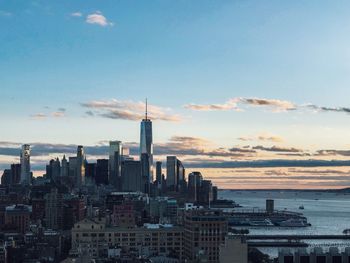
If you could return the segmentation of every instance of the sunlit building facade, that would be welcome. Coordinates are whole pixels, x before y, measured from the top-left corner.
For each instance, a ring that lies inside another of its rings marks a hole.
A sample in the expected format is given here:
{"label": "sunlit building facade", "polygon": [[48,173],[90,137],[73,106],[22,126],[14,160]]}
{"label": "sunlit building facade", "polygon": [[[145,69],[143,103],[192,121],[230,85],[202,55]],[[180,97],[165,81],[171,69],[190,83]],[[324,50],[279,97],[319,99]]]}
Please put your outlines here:
{"label": "sunlit building facade", "polygon": [[30,160],[30,145],[26,144],[22,146],[20,157],[21,169],[21,181],[20,179],[21,184],[31,184],[32,174],[31,175]]}

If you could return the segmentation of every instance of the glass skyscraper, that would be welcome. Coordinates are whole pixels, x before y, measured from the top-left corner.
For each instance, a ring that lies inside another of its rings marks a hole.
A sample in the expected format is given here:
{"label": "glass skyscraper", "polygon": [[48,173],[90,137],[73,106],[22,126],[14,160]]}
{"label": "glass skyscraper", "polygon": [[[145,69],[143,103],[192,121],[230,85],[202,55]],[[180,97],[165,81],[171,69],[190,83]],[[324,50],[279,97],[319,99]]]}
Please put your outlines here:
{"label": "glass skyscraper", "polygon": [[140,153],[141,167],[143,167],[142,172],[142,176],[147,179],[147,182],[153,182],[153,142],[152,127],[152,123],[150,119],[148,119],[147,112],[147,100],[146,102],[146,112],[145,119],[142,120],[140,130]]}
{"label": "glass skyscraper", "polygon": [[20,179],[21,184],[31,184],[31,180],[30,161],[30,145],[26,144],[25,143],[22,147],[20,156],[21,170],[21,181]]}
{"label": "glass skyscraper", "polygon": [[116,187],[119,191],[121,187],[120,176],[121,178],[121,161],[122,149],[122,145],[121,141],[110,141],[109,154],[109,183]]}

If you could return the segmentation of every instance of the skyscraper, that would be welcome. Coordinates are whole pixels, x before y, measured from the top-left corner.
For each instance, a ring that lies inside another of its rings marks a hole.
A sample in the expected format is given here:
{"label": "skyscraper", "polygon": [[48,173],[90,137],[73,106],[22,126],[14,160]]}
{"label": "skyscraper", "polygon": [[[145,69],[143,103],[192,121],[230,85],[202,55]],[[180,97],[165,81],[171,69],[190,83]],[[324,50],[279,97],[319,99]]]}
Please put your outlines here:
{"label": "skyscraper", "polygon": [[30,161],[30,145],[26,144],[25,143],[22,147],[20,156],[21,170],[21,184],[31,184],[31,180]]}
{"label": "skyscraper", "polygon": [[76,167],[76,172],[77,186],[80,187],[85,184],[85,156],[83,146],[78,146],[77,150]]}
{"label": "skyscraper", "polygon": [[64,154],[61,164],[61,177],[67,177],[69,173],[69,169],[67,160]]}
{"label": "skyscraper", "polygon": [[122,149],[122,145],[121,141],[110,141],[109,154],[109,183],[116,187],[118,191],[121,187],[121,161]]}
{"label": "skyscraper", "polygon": [[158,187],[160,187],[162,184],[162,163],[161,161],[157,161],[156,164],[156,179]]}
{"label": "skyscraper", "polygon": [[145,178],[149,185],[153,180],[153,142],[152,127],[152,123],[150,119],[148,119],[147,105],[147,101],[146,99],[146,104],[145,119],[142,120],[140,128],[140,156],[142,171],[142,177]]}

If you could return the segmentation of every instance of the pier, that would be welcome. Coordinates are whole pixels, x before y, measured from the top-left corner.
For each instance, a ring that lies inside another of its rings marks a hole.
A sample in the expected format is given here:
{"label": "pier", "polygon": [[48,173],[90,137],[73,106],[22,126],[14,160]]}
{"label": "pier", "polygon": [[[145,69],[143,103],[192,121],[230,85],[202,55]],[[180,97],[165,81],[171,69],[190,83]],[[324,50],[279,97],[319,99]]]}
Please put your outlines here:
{"label": "pier", "polygon": [[337,240],[350,240],[350,235],[247,235],[244,237],[248,240],[283,240],[281,239],[288,240]]}

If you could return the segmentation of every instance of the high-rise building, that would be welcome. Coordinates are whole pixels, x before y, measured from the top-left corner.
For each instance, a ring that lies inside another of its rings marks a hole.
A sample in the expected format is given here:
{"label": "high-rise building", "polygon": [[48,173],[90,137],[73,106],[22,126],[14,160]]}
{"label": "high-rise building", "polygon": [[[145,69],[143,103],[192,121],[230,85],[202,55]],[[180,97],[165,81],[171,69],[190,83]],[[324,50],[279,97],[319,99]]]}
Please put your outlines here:
{"label": "high-rise building", "polygon": [[67,177],[69,173],[68,161],[67,160],[64,154],[62,161],[61,162],[61,177]]}
{"label": "high-rise building", "polygon": [[77,178],[76,177],[76,171],[77,161],[77,157],[69,157],[68,169],[68,173],[69,177],[71,177],[73,179]]}
{"label": "high-rise building", "polygon": [[21,168],[21,184],[31,184],[32,176],[32,174],[30,168],[30,145],[26,144],[25,143],[22,147],[20,156]]}
{"label": "high-rise building", "polygon": [[58,158],[50,160],[49,165],[46,165],[46,176],[51,179],[55,180],[59,178],[61,173],[61,164]]}
{"label": "high-rise building", "polygon": [[85,156],[83,146],[78,146],[77,149],[76,168],[76,178],[77,186],[80,187],[84,185],[85,185]]}
{"label": "high-rise building", "polygon": [[156,176],[157,186],[160,187],[161,187],[162,183],[162,163],[161,161],[157,161],[156,164]]}
{"label": "high-rise building", "polygon": [[144,190],[142,178],[141,173],[141,165],[140,161],[126,160],[122,162],[122,190],[125,191],[132,191],[134,192],[139,191],[143,192]]}
{"label": "high-rise building", "polygon": [[185,169],[180,160],[178,160],[176,156],[167,156],[167,188],[171,191],[179,191],[184,184],[185,178]]}
{"label": "high-rise building", "polygon": [[224,244],[227,231],[227,222],[225,217],[221,211],[198,209],[190,210],[185,213],[184,228],[184,245],[185,255],[189,262],[206,262],[210,263],[219,262],[219,253],[220,245]]}
{"label": "high-rise building", "polygon": [[97,185],[101,185],[102,184],[107,185],[108,183],[108,178],[109,160],[107,159],[98,159],[96,165],[96,172],[95,181]]}
{"label": "high-rise building", "polygon": [[63,223],[63,211],[62,194],[58,192],[57,188],[53,188],[49,194],[48,192],[45,196],[45,222],[47,227],[53,229],[59,229],[62,227]]}
{"label": "high-rise building", "polygon": [[21,179],[21,165],[19,164],[12,164],[11,167],[12,177],[13,175],[12,182],[14,184],[19,184]]}
{"label": "high-rise building", "polygon": [[152,123],[150,119],[148,119],[147,110],[147,99],[146,102],[146,106],[145,119],[142,120],[140,128],[140,156],[142,171],[142,175],[149,183],[153,182],[153,142],[152,127]]}
{"label": "high-rise building", "polygon": [[121,186],[121,161],[122,149],[122,145],[121,141],[110,141],[109,154],[109,183],[113,185],[117,190],[120,190]]}
{"label": "high-rise building", "polygon": [[176,156],[167,156],[167,170],[166,168],[167,175],[166,180],[167,184],[167,188],[172,191],[176,191],[176,187],[178,183],[177,180],[178,176],[177,175],[177,160]]}
{"label": "high-rise building", "polygon": [[93,185],[95,184],[96,170],[96,163],[86,163],[85,166],[85,181],[87,185]]}
{"label": "high-rise building", "polygon": [[203,178],[200,172],[195,172],[197,171],[190,173],[188,177],[188,195],[191,201],[196,202],[198,201],[201,187],[202,185]]}

